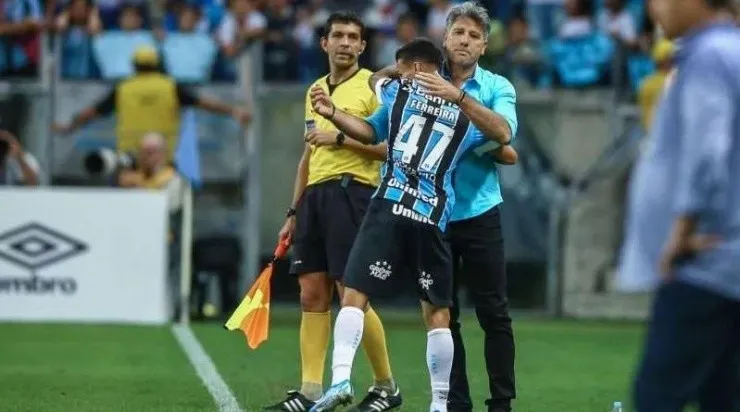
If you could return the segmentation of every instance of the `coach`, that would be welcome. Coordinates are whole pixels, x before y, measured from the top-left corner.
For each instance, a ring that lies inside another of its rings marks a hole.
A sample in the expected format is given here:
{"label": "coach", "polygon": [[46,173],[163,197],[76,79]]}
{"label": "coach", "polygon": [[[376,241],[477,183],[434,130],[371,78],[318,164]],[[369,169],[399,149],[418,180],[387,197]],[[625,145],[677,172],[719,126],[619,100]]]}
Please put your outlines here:
{"label": "coach", "polygon": [[723,10],[732,7],[732,0],[653,0],[655,18],[669,39],[680,38],[680,48],[676,56],[676,75],[667,83],[652,129],[651,147],[646,153],[635,179],[630,215],[639,224],[633,235],[643,251],[645,259],[657,269],[659,261],[663,279],[656,293],[642,360],[636,379],[635,392],[636,410],[640,412],[680,412],[690,403],[698,403],[702,412],[740,412],[740,76],[740,30],[722,16]]}
{"label": "coach", "polygon": [[[500,205],[503,201],[500,190],[497,170],[489,152],[476,152],[465,157],[458,167],[455,183],[456,201],[449,230],[457,281],[464,278],[471,292],[479,323],[485,334],[484,351],[491,398],[486,401],[488,411],[502,412],[511,410],[511,400],[515,397],[514,366],[514,341],[507,300],[504,249],[501,226]],[[460,107],[482,133],[495,139],[499,145],[508,145],[516,132],[517,122],[515,107],[516,96],[514,88],[508,80],[479,67],[478,60],[486,49],[490,24],[490,20],[485,9],[473,2],[465,2],[452,8],[448,15],[443,46],[447,61],[445,70],[441,75],[420,74],[417,79],[431,94],[454,101],[464,94]],[[460,331],[459,304],[456,297],[451,313],[451,326],[455,347],[455,353],[450,385],[449,412],[467,412],[473,409],[466,372],[464,346]]]}

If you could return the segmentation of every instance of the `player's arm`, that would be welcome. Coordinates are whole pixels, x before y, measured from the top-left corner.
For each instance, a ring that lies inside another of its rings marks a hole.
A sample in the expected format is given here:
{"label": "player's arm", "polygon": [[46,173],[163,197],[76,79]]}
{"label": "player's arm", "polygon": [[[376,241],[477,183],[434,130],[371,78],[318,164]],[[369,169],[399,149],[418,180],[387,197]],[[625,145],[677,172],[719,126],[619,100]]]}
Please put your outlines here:
{"label": "player's arm", "polygon": [[[362,143],[373,144],[376,142],[375,131],[371,125],[363,119],[347,113],[336,107],[323,89],[318,86],[314,86],[310,91],[311,104],[314,111],[334,124],[340,131],[349,136]],[[312,131],[307,136],[307,141],[310,142],[313,134],[318,132]]]}
{"label": "player's arm", "polygon": [[395,64],[394,65],[388,66],[377,71],[371,75],[368,81],[369,86],[371,90],[376,91],[379,84],[386,79],[394,79],[400,77],[398,70]]}
{"label": "player's arm", "polygon": [[54,123],[53,128],[56,133],[64,134],[73,132],[99,117],[106,116],[112,114],[115,109],[116,103],[116,94],[117,88],[115,85],[105,96],[94,105],[86,108],[73,117],[71,123],[65,125]]}
{"label": "player's arm", "polygon": [[383,161],[386,160],[387,154],[387,144],[383,142],[379,144],[365,144],[353,138],[349,135],[347,135],[342,146],[370,159]]}

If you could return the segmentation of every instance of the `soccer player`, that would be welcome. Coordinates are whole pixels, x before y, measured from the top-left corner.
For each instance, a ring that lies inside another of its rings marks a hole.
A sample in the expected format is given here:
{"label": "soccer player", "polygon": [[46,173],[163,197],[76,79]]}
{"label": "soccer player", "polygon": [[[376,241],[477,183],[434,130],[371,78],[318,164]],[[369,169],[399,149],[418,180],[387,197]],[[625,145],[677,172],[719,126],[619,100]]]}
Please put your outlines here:
{"label": "soccer player", "polygon": [[[385,158],[386,145],[368,145],[346,138],[327,120],[314,114],[308,92],[306,98],[306,131],[311,133],[313,143],[307,143],[298,167],[292,204],[287,213],[287,218],[279,237],[292,239],[294,256],[290,270],[298,276],[302,314],[300,330],[300,344],[302,383],[299,391],[289,391],[286,398],[264,410],[298,412],[308,410],[322,394],[324,368],[331,330],[331,317],[330,306],[335,286],[341,294],[341,280],[344,274],[348,255],[373,192],[379,183],[381,160]],[[377,99],[367,84],[371,72],[359,67],[358,58],[365,48],[363,23],[356,15],[349,13],[335,13],[328,18],[320,44],[329,57],[330,73],[314,82],[313,86],[326,90],[344,109],[361,116],[369,116],[378,106]],[[384,411],[399,407],[403,401],[392,375],[382,323],[373,309],[369,307],[364,317],[364,333],[362,343],[373,370],[374,383],[367,395],[357,406],[356,411]]]}
{"label": "soccer player", "polygon": [[[503,201],[499,185],[497,169],[486,150],[477,150],[461,158],[454,182],[456,201],[450,220],[448,239],[451,245],[455,275],[455,291],[460,280],[464,279],[470,289],[479,324],[484,332],[484,357],[489,380],[490,397],[486,402],[488,412],[505,412],[511,410],[511,402],[515,397],[515,383],[514,364],[515,350],[511,320],[507,301],[504,244],[502,235],[500,205]],[[477,62],[486,49],[490,23],[486,10],[473,2],[465,2],[454,6],[448,14],[443,45],[446,61],[441,76],[422,74],[418,76],[420,83],[428,88],[431,94],[454,96],[464,90],[468,95],[460,108],[480,132],[500,143],[510,142],[516,133],[517,125],[515,89],[509,81],[480,67]],[[449,409],[456,412],[469,412],[473,410],[466,370],[466,357],[459,319],[460,310],[455,292],[451,316],[451,326],[455,352],[450,382]],[[383,77],[396,71],[391,67],[375,72],[370,81],[376,83]],[[492,152],[496,158],[502,149],[511,149],[505,146]]]}
{"label": "soccer player", "polygon": [[382,106],[367,120],[351,115],[336,107],[321,88],[312,88],[311,95],[314,111],[330,120],[347,134],[366,142],[388,141],[389,156],[383,168],[382,182],[373,197],[349,258],[344,280],[345,291],[340,312],[335,323],[332,385],[311,411],[328,411],[352,401],[353,393],[350,378],[353,360],[363,332],[365,310],[371,297],[398,289],[405,276],[415,276],[424,319],[427,327],[427,360],[432,390],[431,411],[446,411],[453,352],[453,343],[449,325],[449,308],[452,303],[452,264],[450,251],[443,238],[455,199],[452,183],[452,177],[460,157],[484,143],[484,137],[460,109],[468,95],[462,91],[457,95],[433,96],[412,79],[422,73],[437,73],[442,63],[442,53],[429,40],[417,39],[397,50],[396,59],[400,79],[387,79],[377,85],[376,92]]}
{"label": "soccer player", "polygon": [[645,151],[633,179],[630,204],[630,220],[635,223],[628,236],[640,245],[641,252],[634,257],[647,263],[643,275],[658,278],[658,267],[663,278],[655,294],[643,355],[635,381],[635,410],[639,412],[681,412],[690,404],[697,404],[701,412],[740,411],[740,230],[740,46],[740,31],[724,13],[733,6],[732,0],[652,0],[655,19],[669,40],[680,39],[674,79],[668,82],[656,112],[651,129],[650,147]]}

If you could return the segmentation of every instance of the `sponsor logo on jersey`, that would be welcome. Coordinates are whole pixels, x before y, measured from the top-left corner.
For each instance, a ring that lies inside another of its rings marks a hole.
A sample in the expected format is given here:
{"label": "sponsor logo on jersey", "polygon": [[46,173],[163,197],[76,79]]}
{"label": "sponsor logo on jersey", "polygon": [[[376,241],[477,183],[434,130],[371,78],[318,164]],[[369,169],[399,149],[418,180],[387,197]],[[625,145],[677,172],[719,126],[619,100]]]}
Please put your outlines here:
{"label": "sponsor logo on jersey", "polygon": [[391,212],[395,215],[400,216],[414,220],[422,223],[431,224],[436,224],[432,220],[425,216],[411,209],[409,209],[400,204],[394,204]]}
{"label": "sponsor logo on jersey", "polygon": [[403,184],[395,178],[391,178],[388,183],[388,186],[391,187],[396,188],[434,207],[438,206],[439,198],[436,196],[431,197],[422,193],[417,189],[407,184]]}

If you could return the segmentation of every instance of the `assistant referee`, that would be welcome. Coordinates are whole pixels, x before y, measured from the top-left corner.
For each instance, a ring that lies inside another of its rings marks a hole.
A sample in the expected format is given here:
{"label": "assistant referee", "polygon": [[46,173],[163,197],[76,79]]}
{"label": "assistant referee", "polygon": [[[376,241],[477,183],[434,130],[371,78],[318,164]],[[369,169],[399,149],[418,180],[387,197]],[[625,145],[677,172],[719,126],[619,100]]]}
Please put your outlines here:
{"label": "assistant referee", "polygon": [[[335,287],[342,293],[341,283],[347,259],[372,195],[379,183],[381,166],[386,154],[386,145],[367,145],[346,137],[327,120],[313,112],[309,92],[306,93],[306,126],[304,141],[310,139],[313,144],[307,144],[298,166],[292,203],[288,209],[286,221],[279,235],[282,239],[291,238],[295,250],[290,271],[298,276],[302,314],[300,329],[300,343],[302,382],[300,391],[290,391],[286,398],[266,409],[281,411],[302,411],[310,409],[323,392],[324,367],[332,325],[330,306]],[[371,115],[380,104],[368,84],[371,72],[359,67],[358,58],[365,48],[364,23],[353,13],[340,12],[331,15],[324,26],[321,47],[328,54],[330,73],[320,78],[309,87],[319,86],[327,92],[342,110],[363,118]],[[401,397],[392,375],[386,346],[384,329],[378,316],[371,307],[366,314],[362,343],[373,370],[375,384],[353,411],[385,411],[401,406]]]}

